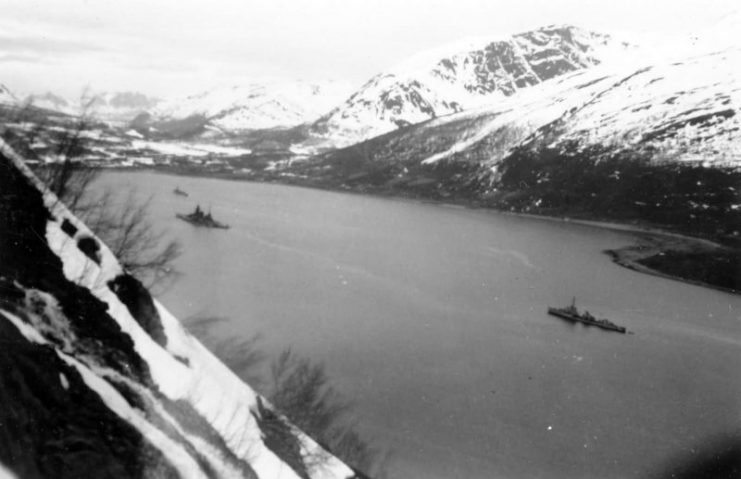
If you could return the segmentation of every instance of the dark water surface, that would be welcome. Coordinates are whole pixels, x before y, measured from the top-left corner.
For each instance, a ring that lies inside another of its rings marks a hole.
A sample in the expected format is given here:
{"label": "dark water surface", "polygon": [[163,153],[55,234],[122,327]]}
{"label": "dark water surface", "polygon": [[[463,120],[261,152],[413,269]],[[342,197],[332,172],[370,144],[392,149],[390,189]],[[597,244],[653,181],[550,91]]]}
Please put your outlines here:
{"label": "dark water surface", "polygon": [[[515,217],[488,212],[282,186],[118,171],[103,176],[101,186],[117,188],[135,184],[143,194],[154,194],[153,217],[183,243],[185,252],[176,265],[185,274],[161,299],[178,317],[223,316],[230,319],[218,334],[249,336],[262,332],[266,346],[277,351],[289,345],[303,355],[325,363],[338,388],[355,400],[362,429],[394,450],[391,472],[398,478],[650,478],[664,467],[695,456],[702,446],[741,430],[741,297],[637,273],[614,265],[601,251],[631,243],[630,234],[576,225]],[[575,294],[582,306],[635,332],[624,335],[569,324],[545,314],[546,307],[567,305]],[[228,231],[199,229],[174,218],[174,213],[192,210],[196,201],[232,227]],[[191,194],[187,199],[171,194],[176,184]]]}

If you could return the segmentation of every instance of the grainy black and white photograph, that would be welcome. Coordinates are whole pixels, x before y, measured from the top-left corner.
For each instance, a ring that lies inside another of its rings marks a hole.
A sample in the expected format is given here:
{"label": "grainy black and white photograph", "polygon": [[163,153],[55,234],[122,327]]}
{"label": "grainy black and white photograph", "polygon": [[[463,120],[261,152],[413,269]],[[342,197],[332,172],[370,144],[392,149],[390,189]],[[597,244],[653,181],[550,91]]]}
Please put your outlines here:
{"label": "grainy black and white photograph", "polygon": [[0,0],[0,479],[741,479],[741,2],[725,0]]}

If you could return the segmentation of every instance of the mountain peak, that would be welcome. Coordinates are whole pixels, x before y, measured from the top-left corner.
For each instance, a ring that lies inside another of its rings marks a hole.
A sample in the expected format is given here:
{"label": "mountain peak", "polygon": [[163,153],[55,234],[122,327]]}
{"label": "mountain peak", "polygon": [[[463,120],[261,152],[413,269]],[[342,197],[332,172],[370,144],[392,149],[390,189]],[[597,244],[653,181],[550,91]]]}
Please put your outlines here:
{"label": "mountain peak", "polygon": [[472,52],[484,50],[494,44],[511,42],[524,37],[533,37],[538,36],[542,38],[547,37],[555,38],[560,37],[572,42],[576,38],[588,36],[595,36],[606,40],[610,39],[611,35],[597,33],[583,28],[568,24],[553,24],[532,30],[502,33],[490,35],[465,37],[459,40],[419,52],[390,68],[387,72],[399,75],[410,74],[418,74],[419,70],[432,68],[443,59],[460,55],[468,54]]}
{"label": "mountain peak", "polygon": [[292,126],[314,120],[341,101],[349,92],[349,87],[343,83],[335,81],[316,82],[296,81],[278,81],[268,83],[254,82],[243,84],[222,86],[210,89],[176,100],[166,102],[150,111],[154,121],[163,121],[182,120],[198,116],[203,118],[217,128],[234,131],[264,129]]}
{"label": "mountain peak", "polygon": [[26,96],[24,103],[38,107],[56,111],[68,112],[72,113],[72,106],[69,101],[68,101],[62,97],[51,92],[47,92],[42,94],[33,94]]}
{"label": "mountain peak", "polygon": [[506,35],[471,38],[418,54],[388,71],[374,77],[344,103],[319,120],[314,126],[315,132],[345,139],[344,144],[390,131],[396,128],[486,104],[562,75],[615,60],[631,50],[632,46],[609,35],[595,32],[571,25],[551,25],[528,31]]}

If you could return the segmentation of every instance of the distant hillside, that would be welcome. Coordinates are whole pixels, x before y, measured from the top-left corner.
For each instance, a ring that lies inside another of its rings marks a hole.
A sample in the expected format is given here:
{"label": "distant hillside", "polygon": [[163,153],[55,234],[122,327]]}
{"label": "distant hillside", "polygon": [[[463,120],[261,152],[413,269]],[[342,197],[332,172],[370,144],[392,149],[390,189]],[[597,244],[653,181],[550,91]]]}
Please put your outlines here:
{"label": "distant hillside", "polygon": [[279,82],[275,83],[237,85],[212,89],[182,98],[168,100],[136,119],[132,125],[144,135],[175,136],[179,134],[208,136],[231,135],[258,130],[289,128],[312,121],[341,101],[349,92],[349,86],[339,82],[312,83],[302,82]]}
{"label": "distant hillside", "polygon": [[402,128],[350,147],[320,155],[306,161],[295,161],[282,171],[288,180],[347,189],[462,201],[523,212],[652,222],[699,234],[738,236],[741,222],[741,202],[738,195],[741,161],[741,78],[741,49],[732,49],[669,63],[634,67],[615,74],[599,68],[574,72],[508,98],[491,107],[469,111]]}
{"label": "distant hillside", "polygon": [[97,120],[123,124],[127,123],[143,112],[156,106],[161,100],[157,98],[148,96],[138,92],[88,92],[78,98],[69,99],[52,92],[47,93],[27,95],[19,105],[31,105],[35,107],[74,116],[85,115]]}
{"label": "distant hillside", "polygon": [[71,114],[79,113],[79,108],[77,113],[71,102],[60,96],[50,92],[42,94],[35,94],[29,95],[24,99],[24,103],[40,108]]}

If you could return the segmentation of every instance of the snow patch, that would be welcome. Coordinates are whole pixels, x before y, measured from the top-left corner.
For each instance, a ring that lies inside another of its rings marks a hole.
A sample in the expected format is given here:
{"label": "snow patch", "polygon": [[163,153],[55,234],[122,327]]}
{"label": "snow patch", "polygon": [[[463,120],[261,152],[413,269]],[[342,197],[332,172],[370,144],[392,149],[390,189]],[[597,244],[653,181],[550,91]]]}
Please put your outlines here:
{"label": "snow patch", "polygon": [[138,430],[149,442],[161,451],[170,464],[178,471],[180,477],[188,479],[207,479],[208,477],[197,463],[180,444],[178,444],[150,423],[122,397],[120,393],[107,382],[95,374],[86,366],[72,357],[57,351],[58,356],[67,364],[78,371],[86,385],[92,390],[96,392],[107,407]]}
{"label": "snow patch", "polygon": [[17,477],[13,472],[8,469],[1,463],[0,464],[0,479],[17,479]]}
{"label": "snow patch", "polygon": [[32,326],[24,322],[22,319],[6,310],[0,309],[0,313],[10,321],[29,342],[40,344],[47,344],[47,342],[39,332],[35,330]]}
{"label": "snow patch", "polygon": [[145,138],[137,131],[133,129],[129,129],[124,133],[128,136],[140,139],[141,139]]}

